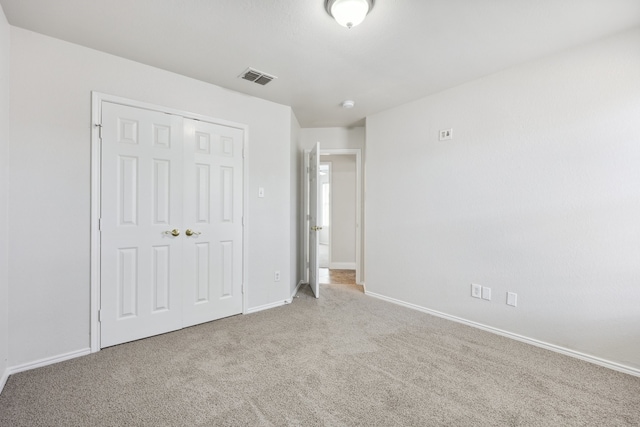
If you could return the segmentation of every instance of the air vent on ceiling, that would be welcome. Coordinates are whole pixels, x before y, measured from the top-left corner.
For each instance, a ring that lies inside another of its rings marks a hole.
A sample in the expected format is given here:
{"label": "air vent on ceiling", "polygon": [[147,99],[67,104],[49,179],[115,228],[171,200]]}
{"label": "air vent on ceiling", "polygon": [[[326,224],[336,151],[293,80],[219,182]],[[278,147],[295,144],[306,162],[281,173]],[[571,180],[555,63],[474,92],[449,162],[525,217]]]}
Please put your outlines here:
{"label": "air vent on ceiling", "polygon": [[244,79],[261,85],[265,85],[277,77],[273,76],[257,70],[248,67],[245,71],[238,76],[239,77]]}

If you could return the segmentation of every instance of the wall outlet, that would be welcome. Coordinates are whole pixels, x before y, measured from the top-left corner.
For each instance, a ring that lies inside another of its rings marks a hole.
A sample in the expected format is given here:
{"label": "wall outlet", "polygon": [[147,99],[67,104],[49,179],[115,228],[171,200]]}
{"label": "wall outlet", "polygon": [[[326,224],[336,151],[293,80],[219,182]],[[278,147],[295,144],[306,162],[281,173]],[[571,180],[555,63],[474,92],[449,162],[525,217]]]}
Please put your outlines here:
{"label": "wall outlet", "polygon": [[471,284],[471,296],[475,298],[481,298],[482,294],[482,289],[481,285],[477,284]]}
{"label": "wall outlet", "polygon": [[491,288],[482,286],[482,299],[491,301]]}
{"label": "wall outlet", "polygon": [[441,141],[445,140],[449,140],[453,139],[453,135],[452,128],[448,129],[442,130],[439,131],[439,140]]}
{"label": "wall outlet", "polygon": [[258,196],[260,198],[264,198],[265,194],[265,191],[263,187],[259,187]]}
{"label": "wall outlet", "polygon": [[274,274],[274,281],[278,282],[279,280],[280,282],[280,271],[275,271]]}
{"label": "wall outlet", "polygon": [[511,306],[516,307],[517,305],[517,294],[512,292],[507,292],[507,299],[506,304]]}

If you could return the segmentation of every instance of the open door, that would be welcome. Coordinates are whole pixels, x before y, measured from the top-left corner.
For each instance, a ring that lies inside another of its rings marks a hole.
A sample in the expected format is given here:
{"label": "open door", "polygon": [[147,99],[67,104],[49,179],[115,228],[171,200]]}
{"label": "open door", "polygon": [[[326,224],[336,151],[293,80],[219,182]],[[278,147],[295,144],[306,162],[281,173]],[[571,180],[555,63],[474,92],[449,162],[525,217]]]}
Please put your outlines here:
{"label": "open door", "polygon": [[323,228],[318,224],[320,206],[318,202],[319,186],[319,174],[320,144],[318,141],[309,155],[308,174],[309,172],[309,211],[308,215],[309,221],[308,237],[309,247],[309,284],[316,298],[319,298],[319,244],[318,231]]}

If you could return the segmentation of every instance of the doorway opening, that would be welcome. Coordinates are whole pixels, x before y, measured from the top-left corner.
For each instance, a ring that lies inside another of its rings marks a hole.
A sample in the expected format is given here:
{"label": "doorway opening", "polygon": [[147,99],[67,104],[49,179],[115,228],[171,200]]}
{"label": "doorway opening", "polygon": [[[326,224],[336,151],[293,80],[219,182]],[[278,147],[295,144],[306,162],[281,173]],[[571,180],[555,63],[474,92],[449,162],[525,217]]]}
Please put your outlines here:
{"label": "doorway opening", "polygon": [[357,197],[358,178],[357,158],[356,154],[337,154],[320,150],[319,190],[318,192],[322,229],[319,234],[320,273],[319,278],[321,284],[356,284],[356,276],[357,230],[359,222],[357,215],[358,208]]}
{"label": "doorway opening", "polygon": [[[305,150],[303,170],[304,186],[302,229],[304,241],[302,258],[305,283],[309,284],[315,297],[319,298],[320,291],[319,284],[324,283],[349,282],[364,287],[362,247],[363,243],[362,225],[363,221],[362,154],[361,149],[321,149],[318,141],[312,150]],[[320,234],[323,230],[323,224],[328,224],[328,234],[323,237],[327,253],[323,260],[323,264],[329,267],[320,268]],[[321,170],[327,177],[323,203],[323,187],[321,183]],[[330,164],[321,168],[321,163]],[[325,213],[324,220],[322,211],[324,206]],[[350,213],[345,215],[343,208]]]}

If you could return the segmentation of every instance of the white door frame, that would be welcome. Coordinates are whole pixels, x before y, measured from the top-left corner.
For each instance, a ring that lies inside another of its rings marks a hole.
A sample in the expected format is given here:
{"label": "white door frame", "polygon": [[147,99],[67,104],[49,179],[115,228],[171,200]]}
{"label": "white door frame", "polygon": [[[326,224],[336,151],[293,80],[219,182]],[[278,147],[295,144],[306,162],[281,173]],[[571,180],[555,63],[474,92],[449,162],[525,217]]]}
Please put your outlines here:
{"label": "white door frame", "polygon": [[[320,155],[356,155],[356,284],[363,284],[362,273],[364,267],[362,264],[362,224],[363,220],[362,211],[362,198],[363,190],[362,185],[363,181],[362,172],[362,149],[334,149],[321,147],[320,151]],[[309,281],[308,268],[308,248],[309,244],[307,231],[308,227],[307,217],[309,202],[308,174],[306,172],[308,165],[308,155],[311,150],[304,150],[304,180],[303,217],[302,221],[303,225],[304,245],[303,271],[307,282]]]}
{"label": "white door frame", "polygon": [[91,146],[91,217],[90,270],[90,344],[92,353],[100,351],[100,322],[99,318],[100,304],[100,271],[101,267],[100,256],[101,243],[100,239],[101,185],[101,129],[102,103],[107,102],[164,113],[178,115],[183,117],[239,129],[243,130],[243,226],[243,252],[242,256],[243,270],[243,280],[242,284],[243,298],[243,314],[247,313],[248,287],[248,266],[247,262],[248,244],[248,231],[249,223],[247,215],[248,199],[248,170],[247,166],[248,144],[248,127],[245,125],[184,111],[137,101],[125,98],[92,91]]}

